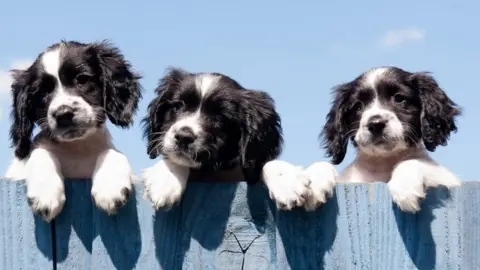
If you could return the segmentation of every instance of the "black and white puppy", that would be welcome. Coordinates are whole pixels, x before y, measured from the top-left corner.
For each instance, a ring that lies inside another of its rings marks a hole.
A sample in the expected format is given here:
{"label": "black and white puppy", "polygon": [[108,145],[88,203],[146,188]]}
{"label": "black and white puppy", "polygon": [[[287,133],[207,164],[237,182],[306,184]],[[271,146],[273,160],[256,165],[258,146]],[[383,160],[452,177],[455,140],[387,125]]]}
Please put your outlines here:
{"label": "black and white puppy", "polygon": [[[10,130],[11,139],[15,152],[14,160],[5,177],[17,180],[26,179],[28,200],[33,210],[49,222],[62,210],[65,200],[63,178],[93,179],[91,194],[97,206],[112,214],[128,200],[131,190],[131,178],[134,176],[127,158],[115,149],[105,123],[107,118],[114,124],[122,128],[127,128],[132,124],[141,94],[140,76],[135,74],[119,50],[106,41],[88,44],[71,41],[63,41],[49,47],[39,55],[33,64],[25,70],[12,70],[14,80],[12,87],[13,103],[11,115],[13,121]],[[33,139],[32,134],[35,124],[41,129]]]}
{"label": "black and white puppy", "polygon": [[283,143],[281,121],[270,95],[265,92],[246,89],[230,77],[217,73],[192,73],[176,68],[170,68],[161,80],[155,91],[157,95],[148,106],[148,114],[144,120],[144,134],[148,141],[147,152],[152,160],[162,154],[163,159],[143,172],[146,195],[153,203],[153,208],[170,207],[179,201],[185,189],[189,176],[194,172],[211,173],[240,166],[247,182],[253,184],[263,179],[279,208],[286,209],[302,205],[309,192],[309,178],[299,176],[302,170],[284,161],[275,160],[281,153]]}
{"label": "black and white puppy", "polygon": [[414,212],[420,210],[420,202],[425,196],[425,189],[429,187],[444,186],[448,188],[460,185],[459,179],[451,172],[438,164],[429,157],[428,151],[434,151],[437,146],[446,145],[451,133],[457,131],[455,117],[461,114],[461,110],[440,87],[432,76],[426,72],[411,73],[396,67],[380,67],[369,70],[350,82],[337,86],[334,90],[334,100],[322,133],[324,146],[334,165],[342,162],[346,153],[349,139],[357,150],[356,159],[339,175],[338,182],[358,182],[362,183],[378,181],[387,182],[394,201],[403,211]]}

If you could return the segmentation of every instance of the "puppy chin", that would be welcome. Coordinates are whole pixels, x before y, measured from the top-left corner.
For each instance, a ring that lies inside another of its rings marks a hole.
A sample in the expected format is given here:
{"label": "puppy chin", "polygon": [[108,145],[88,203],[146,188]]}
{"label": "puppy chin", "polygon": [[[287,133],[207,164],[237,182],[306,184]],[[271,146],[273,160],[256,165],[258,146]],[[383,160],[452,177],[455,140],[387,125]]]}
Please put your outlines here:
{"label": "puppy chin", "polygon": [[168,160],[178,165],[191,168],[200,168],[202,164],[201,163],[194,160],[185,154],[176,152],[165,153],[164,155]]}
{"label": "puppy chin", "polygon": [[72,142],[85,139],[87,138],[98,131],[99,129],[100,128],[94,126],[92,127],[80,127],[66,130],[58,129],[51,129],[53,130],[51,133],[52,137],[56,139],[57,141],[62,142]]}
{"label": "puppy chin", "polygon": [[360,137],[360,138],[354,140],[354,144],[361,153],[372,156],[386,156],[384,157],[392,156],[407,149],[408,147],[404,141],[397,138],[386,138],[381,141],[375,142],[370,138],[364,138]]}
{"label": "puppy chin", "polygon": [[393,156],[407,149],[407,148],[402,145],[398,145],[384,147],[375,145],[363,146],[364,147],[359,146],[358,149],[361,153],[372,156],[381,156],[386,157]]}

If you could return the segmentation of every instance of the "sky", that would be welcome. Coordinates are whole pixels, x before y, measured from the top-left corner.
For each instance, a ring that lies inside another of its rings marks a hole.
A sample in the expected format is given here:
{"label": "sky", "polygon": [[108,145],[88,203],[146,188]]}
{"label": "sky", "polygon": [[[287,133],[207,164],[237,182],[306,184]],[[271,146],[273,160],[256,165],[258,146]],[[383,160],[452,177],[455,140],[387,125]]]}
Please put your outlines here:
{"label": "sky", "polygon": [[[168,66],[180,67],[192,72],[219,72],[230,76],[247,88],[267,91],[275,99],[277,110],[281,115],[286,147],[280,158],[298,165],[307,166],[314,162],[327,160],[318,139],[330,106],[332,86],[351,80],[371,67],[391,65],[410,71],[430,71],[447,94],[464,109],[464,115],[458,119],[459,132],[452,135],[447,147],[440,147],[431,155],[441,164],[448,167],[463,180],[480,180],[477,170],[480,145],[476,136],[480,114],[478,80],[480,73],[480,37],[478,33],[480,2],[473,1],[388,1],[287,1],[283,0],[201,1],[156,1],[157,3],[88,0],[69,2],[53,1],[5,1],[0,12],[0,169],[4,172],[13,157],[8,136],[11,80],[8,70],[12,68],[25,68],[48,46],[63,39],[85,42],[108,39],[118,46],[137,71],[143,76],[144,97],[141,102],[134,126],[127,131],[109,125],[116,147],[126,154],[136,172],[155,163],[146,153],[146,143],[141,137],[140,120],[146,113],[146,106],[153,97],[153,91]],[[345,160],[337,169],[341,170],[353,160],[355,152],[351,146]]]}

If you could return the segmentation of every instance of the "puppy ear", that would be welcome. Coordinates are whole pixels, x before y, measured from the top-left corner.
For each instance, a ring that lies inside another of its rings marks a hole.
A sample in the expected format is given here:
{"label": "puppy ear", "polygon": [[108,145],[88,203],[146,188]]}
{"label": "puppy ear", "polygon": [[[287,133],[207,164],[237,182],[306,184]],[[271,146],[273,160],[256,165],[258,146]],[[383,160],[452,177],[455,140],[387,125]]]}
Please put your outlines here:
{"label": "puppy ear", "polygon": [[29,108],[31,108],[29,94],[29,85],[30,85],[28,73],[24,70],[12,70],[13,83],[11,85],[13,102],[10,115],[12,119],[12,123],[10,129],[10,136],[12,143],[12,147],[15,147],[15,156],[20,159],[28,157],[32,149],[32,140],[31,138],[34,126],[33,120],[31,117],[31,113]]}
{"label": "puppy ear", "polygon": [[160,142],[161,138],[161,129],[164,123],[164,115],[166,111],[167,105],[161,96],[156,96],[150,103],[147,108],[147,116],[142,119],[143,131],[143,137],[147,139],[147,153],[150,159],[154,159],[160,155],[160,150],[158,146]]}
{"label": "puppy ear", "polygon": [[348,98],[351,88],[349,84],[342,84],[334,88],[333,93],[335,96],[331,108],[326,117],[326,122],[319,137],[322,139],[322,146],[326,151],[326,156],[331,158],[331,162],[336,165],[341,163],[344,159],[347,151],[348,143],[349,126],[348,125],[346,116],[348,112]]}
{"label": "puppy ear", "polygon": [[241,165],[247,182],[252,183],[256,183],[260,178],[262,169],[266,162],[276,159],[281,153],[283,145],[283,133],[281,125],[281,119],[275,108],[274,102],[270,95],[265,92],[246,90],[242,91],[239,116],[240,118],[240,125],[241,135],[239,145]]}
{"label": "puppy ear", "polygon": [[102,71],[102,77],[104,84],[104,106],[108,117],[112,123],[122,128],[127,128],[133,123],[133,119],[138,107],[139,100],[142,98],[142,88],[139,82],[141,76],[133,72],[131,65],[127,60],[125,60],[119,49],[113,46],[107,41],[92,44],[89,48],[98,56],[99,65]]}
{"label": "puppy ear", "polygon": [[165,118],[169,108],[169,101],[172,92],[179,87],[181,81],[186,74],[183,70],[174,68],[169,68],[166,75],[159,80],[159,85],[155,90],[156,96],[149,104],[147,108],[147,116],[142,119],[143,131],[143,137],[147,139],[147,152],[150,158],[154,159],[160,155],[160,149],[158,146],[164,134],[160,134],[165,123]]}
{"label": "puppy ear", "polygon": [[446,146],[451,132],[457,132],[457,127],[455,121],[455,117],[459,116],[462,111],[447,95],[440,87],[432,76],[427,72],[419,72],[413,74],[410,79],[412,88],[418,90],[422,106],[421,127],[423,140],[426,148],[430,151],[434,151],[438,145]]}

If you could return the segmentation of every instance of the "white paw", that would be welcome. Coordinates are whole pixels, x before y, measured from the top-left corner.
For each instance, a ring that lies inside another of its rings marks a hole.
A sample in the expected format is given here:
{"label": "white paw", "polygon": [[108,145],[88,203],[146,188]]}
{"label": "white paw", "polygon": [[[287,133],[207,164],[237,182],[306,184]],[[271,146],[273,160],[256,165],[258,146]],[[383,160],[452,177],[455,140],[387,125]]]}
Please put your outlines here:
{"label": "white paw", "polygon": [[97,172],[93,181],[91,192],[92,198],[96,206],[104,210],[109,214],[115,214],[118,210],[120,208],[125,205],[128,201],[132,192],[131,175],[127,173],[117,173],[114,171],[100,171]]}
{"label": "white paw", "polygon": [[31,207],[34,213],[39,215],[47,222],[49,222],[55,218],[62,210],[65,202],[65,194],[64,190],[63,179],[57,174],[56,170],[49,171],[45,170],[40,170],[29,172],[26,178],[27,188],[27,197],[28,203]]}
{"label": "white paw", "polygon": [[456,187],[458,187],[461,185],[461,181],[449,170],[444,167],[441,166],[433,167],[433,169],[427,170],[426,169],[425,182],[425,186],[428,187],[434,187],[443,186],[449,189]]}
{"label": "white paw", "polygon": [[181,199],[187,183],[189,171],[189,168],[177,166],[177,165],[166,162],[163,159],[153,166],[143,170],[142,175],[145,187],[145,197],[151,201],[154,209],[164,208],[168,209],[177,204]]}
{"label": "white paw", "polygon": [[402,211],[414,213],[418,212],[421,208],[420,203],[426,196],[424,187],[423,178],[417,166],[411,166],[415,163],[408,164],[408,161],[396,167],[392,173],[392,177],[388,184],[391,194],[393,200]]}
{"label": "white paw", "polygon": [[306,198],[310,196],[310,180],[306,175],[302,174],[302,168],[294,166],[285,161],[275,160],[265,164],[262,171],[262,177],[269,190],[270,198],[276,202],[277,208],[285,210],[289,210],[295,207],[303,206]]}
{"label": "white paw", "polygon": [[24,170],[16,171],[20,175],[24,174],[27,187],[27,200],[33,211],[35,213],[39,215],[47,222],[49,222],[55,218],[62,210],[65,202],[65,196],[63,178],[59,170],[59,164],[55,157],[45,149],[38,148],[33,150],[28,160],[25,164]]}
{"label": "white paw", "polygon": [[128,202],[132,191],[132,182],[133,174],[131,171],[130,165],[125,156],[113,150],[108,150],[106,154],[102,155],[99,160],[92,179],[92,184],[91,195],[94,202],[97,206],[105,211],[109,214],[114,214],[123,206]]}
{"label": "white paw", "polygon": [[334,166],[327,162],[318,162],[314,163],[302,172],[310,181],[311,196],[308,197],[306,201],[304,206],[307,211],[313,211],[326,202],[333,194],[338,174]]}

